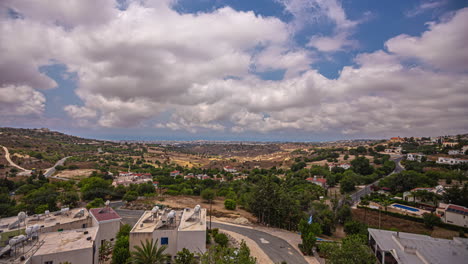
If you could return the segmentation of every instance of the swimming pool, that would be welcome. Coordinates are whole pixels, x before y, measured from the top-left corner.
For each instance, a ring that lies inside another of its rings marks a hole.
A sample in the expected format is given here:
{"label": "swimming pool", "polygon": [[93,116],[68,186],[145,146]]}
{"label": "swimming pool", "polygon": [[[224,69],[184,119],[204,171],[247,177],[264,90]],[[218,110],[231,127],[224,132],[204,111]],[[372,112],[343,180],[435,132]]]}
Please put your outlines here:
{"label": "swimming pool", "polygon": [[397,208],[406,210],[414,212],[418,212],[419,210],[419,209],[412,207],[407,206],[399,204],[392,204],[392,206]]}

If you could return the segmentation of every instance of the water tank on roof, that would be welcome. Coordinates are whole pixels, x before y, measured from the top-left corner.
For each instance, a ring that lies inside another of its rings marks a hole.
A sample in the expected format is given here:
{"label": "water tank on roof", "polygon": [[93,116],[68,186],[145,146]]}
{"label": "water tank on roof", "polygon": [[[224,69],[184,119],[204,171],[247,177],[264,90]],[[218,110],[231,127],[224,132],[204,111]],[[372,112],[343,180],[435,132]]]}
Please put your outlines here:
{"label": "water tank on roof", "polygon": [[199,213],[201,209],[201,206],[197,204],[194,209],[195,213]]}
{"label": "water tank on roof", "polygon": [[18,220],[23,221],[25,220],[27,216],[25,212],[19,212],[18,215]]}

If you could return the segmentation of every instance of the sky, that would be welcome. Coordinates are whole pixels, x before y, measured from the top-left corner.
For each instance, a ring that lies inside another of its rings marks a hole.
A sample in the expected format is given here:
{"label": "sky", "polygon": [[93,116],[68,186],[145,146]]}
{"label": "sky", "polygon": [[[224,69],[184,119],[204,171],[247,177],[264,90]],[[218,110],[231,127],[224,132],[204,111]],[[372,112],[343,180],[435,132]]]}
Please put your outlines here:
{"label": "sky", "polygon": [[0,5],[0,126],[35,128],[44,127],[79,136],[102,139],[167,140],[323,141],[344,139],[383,138],[394,136],[435,136],[468,132],[468,1],[460,0],[230,0],[1,0]]}

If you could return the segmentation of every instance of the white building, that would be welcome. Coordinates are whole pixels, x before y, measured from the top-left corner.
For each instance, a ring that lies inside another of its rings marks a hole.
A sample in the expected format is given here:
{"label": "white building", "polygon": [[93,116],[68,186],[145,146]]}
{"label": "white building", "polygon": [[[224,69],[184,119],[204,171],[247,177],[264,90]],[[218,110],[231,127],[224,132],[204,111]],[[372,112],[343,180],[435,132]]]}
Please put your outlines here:
{"label": "white building", "polygon": [[347,163],[343,163],[341,164],[328,164],[329,170],[331,171],[334,167],[338,167],[342,168],[346,170],[351,168],[351,165]]}
{"label": "white building", "polygon": [[135,184],[150,183],[152,182],[152,175],[149,173],[134,173],[132,172],[124,173],[120,172],[118,177],[116,177],[113,181],[112,185],[115,186],[121,185],[128,186],[131,184]]}
{"label": "white building", "polygon": [[447,239],[433,238],[429,236],[409,233],[383,230],[369,228],[369,245],[381,264],[412,264],[447,263],[452,264],[461,263],[465,263],[468,258],[468,239],[456,237],[451,240]]}
{"label": "white building", "polygon": [[311,178],[313,177],[310,177],[306,179],[307,181],[315,184],[321,186],[321,187],[326,189],[327,187],[327,180],[322,177],[313,176],[315,177]]}
{"label": "white building", "polygon": [[412,161],[416,161],[421,162],[422,158],[426,156],[424,154],[416,153],[410,153],[408,154],[407,155],[407,160]]}
{"label": "white building", "polygon": [[96,237],[96,240],[98,244],[98,249],[105,241],[114,242],[116,235],[120,229],[122,219],[111,207],[107,206],[103,208],[96,208],[90,209],[90,214],[92,217],[93,226],[99,227],[99,231]]}
{"label": "white building", "polygon": [[391,154],[401,154],[402,150],[402,148],[400,147],[394,147],[396,148],[391,148],[385,149],[385,152]]}
{"label": "white building", "polygon": [[180,211],[176,211],[168,209],[160,210],[156,207],[151,210],[144,213],[130,232],[129,240],[130,250],[134,250],[134,246],[139,246],[147,240],[158,241],[158,246],[167,245],[166,253],[176,257],[177,252],[185,248],[192,252],[201,253],[206,252],[206,210],[198,206],[193,209],[187,209]]}
{"label": "white building", "polygon": [[66,262],[73,263],[98,263],[98,253],[95,239],[98,231],[98,227],[92,227],[90,228],[75,230],[71,230],[60,232],[53,232],[44,234],[40,238],[43,242],[34,254],[30,259],[31,264],[57,264]]}
{"label": "white building", "polygon": [[226,166],[222,169],[225,169],[223,170],[230,173],[234,173],[238,171],[237,170],[231,166]]}
{"label": "white building", "polygon": [[437,212],[441,217],[442,221],[445,223],[451,224],[464,227],[468,227],[468,208],[462,206],[450,204],[442,204],[437,208]]}
{"label": "white building", "polygon": [[176,177],[176,176],[180,175],[180,172],[176,170],[171,172],[170,173],[171,178],[172,177]]}
{"label": "white building", "polygon": [[443,157],[439,157],[436,163],[440,164],[457,165],[459,164],[468,163],[468,160],[464,159],[452,158]]}
{"label": "white building", "polygon": [[[83,208],[74,209],[72,210],[64,209],[58,212],[47,213],[28,217],[20,223],[13,218],[8,218],[0,219],[0,224],[2,233],[10,232],[10,227],[15,231],[23,229],[28,236],[19,236],[12,238],[8,245],[1,249],[0,256],[9,258],[7,263],[50,264],[57,264],[66,262],[75,263],[98,263],[99,249],[105,240],[113,242],[117,233],[120,228],[120,216],[110,207],[104,208],[96,208],[89,211]],[[21,249],[25,252],[19,255],[17,254],[20,243],[15,243],[16,240],[21,240]],[[35,226],[37,226],[37,231],[32,232]],[[20,261],[20,256],[24,257],[24,261]]]}

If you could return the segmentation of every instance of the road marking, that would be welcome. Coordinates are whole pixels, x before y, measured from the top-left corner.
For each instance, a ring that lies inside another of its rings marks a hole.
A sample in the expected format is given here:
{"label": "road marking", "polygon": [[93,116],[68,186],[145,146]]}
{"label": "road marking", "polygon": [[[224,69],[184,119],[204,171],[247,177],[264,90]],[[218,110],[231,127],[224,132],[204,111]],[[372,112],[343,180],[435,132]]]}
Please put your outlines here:
{"label": "road marking", "polygon": [[267,240],[263,238],[260,238],[260,242],[264,244],[268,244],[271,243]]}

